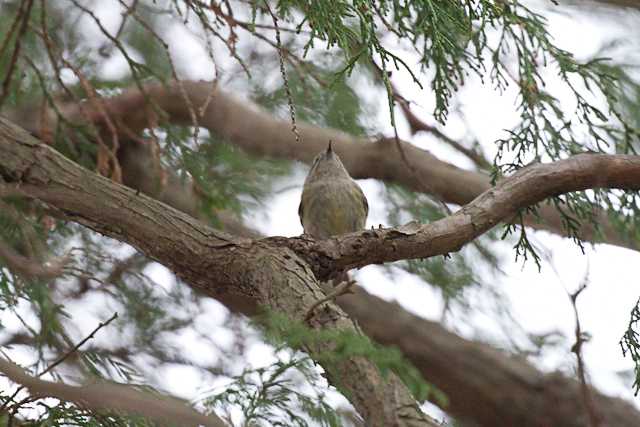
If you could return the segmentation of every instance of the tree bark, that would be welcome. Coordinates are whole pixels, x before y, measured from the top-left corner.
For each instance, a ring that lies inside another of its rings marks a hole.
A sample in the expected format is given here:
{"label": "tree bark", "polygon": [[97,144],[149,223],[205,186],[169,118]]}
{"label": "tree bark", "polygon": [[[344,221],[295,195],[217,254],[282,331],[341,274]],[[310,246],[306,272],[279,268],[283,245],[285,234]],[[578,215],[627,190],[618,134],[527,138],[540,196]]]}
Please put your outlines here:
{"label": "tree bark", "polygon": [[[263,308],[283,313],[293,320],[303,321],[306,313],[313,303],[324,296],[310,267],[287,247],[276,247],[264,241],[239,238],[211,229],[192,217],[80,167],[46,145],[41,144],[19,128],[0,118],[0,177],[17,191],[46,203],[62,217],[86,226],[102,234],[130,244],[148,256],[169,268],[188,284],[207,295],[217,299],[232,309],[250,315]],[[374,364],[362,357],[350,357],[336,363],[322,365],[332,383],[344,392],[369,426],[437,426],[435,422],[423,413],[402,382],[393,374],[383,376]],[[332,302],[324,306],[321,316],[315,316],[308,323],[311,328],[360,333],[358,327]],[[308,348],[311,357],[328,349]]]}
{"label": "tree bark", "polygon": [[[446,246],[459,247],[464,239],[472,239],[519,207],[518,203],[532,203],[544,196],[587,186],[637,188],[640,160],[633,156],[583,155],[553,164],[532,166],[505,180],[454,215],[429,225],[412,224],[394,229],[355,233],[320,242],[304,238],[243,239],[212,230],[188,216],[85,170],[0,119],[0,177],[20,191],[59,209],[61,215],[104,234],[131,244],[171,269],[188,283],[208,295],[218,299],[233,310],[251,314],[260,306],[280,311],[299,321],[315,301],[323,296],[312,273],[314,269],[319,275],[337,266],[363,265],[381,260],[377,258],[364,259],[382,248],[383,260],[416,250],[423,255],[443,250]],[[334,381],[338,381],[350,394],[356,407],[371,425],[409,425],[409,415],[388,412],[389,408],[400,408],[401,401],[410,402],[405,389],[395,377],[386,382],[368,361],[354,358],[337,367],[325,367]],[[391,330],[396,332],[397,343],[410,359],[421,369],[426,379],[441,387],[437,375],[433,381],[430,365],[438,363],[438,359],[429,359],[423,348],[402,338],[401,332],[408,324],[391,323]],[[311,327],[354,331],[358,330],[340,309],[329,303],[321,315],[311,318]],[[388,307],[379,309],[381,302],[365,296],[361,302],[369,308],[369,312],[360,313],[351,308],[376,339],[387,344],[389,337],[376,332],[376,313],[391,312]],[[476,412],[506,411],[503,416],[524,416],[526,410],[509,415],[512,408],[496,406],[499,396],[469,408],[461,401],[455,409],[473,418],[482,416]],[[433,352],[445,359],[464,359],[466,345],[443,340],[431,344]],[[445,390],[447,381],[475,391],[473,382],[462,384],[455,373],[465,376],[463,371],[438,369]],[[601,400],[621,419],[629,419],[631,413],[616,400]],[[492,363],[489,357],[484,361],[497,371],[492,378],[512,375],[501,360]],[[569,381],[553,383],[562,395],[575,400],[576,396]],[[531,381],[521,391],[522,399],[538,399]],[[406,409],[418,413],[413,402]],[[535,191],[529,191],[527,184],[534,183]],[[392,320],[386,315],[380,315],[378,319]],[[423,326],[422,319],[410,319]],[[461,234],[453,240],[445,237]],[[441,329],[440,336],[448,334]]]}
{"label": "tree bark", "polygon": [[[104,107],[114,122],[126,124],[127,132],[137,134],[157,122],[155,110],[149,107],[150,103],[166,113],[164,119],[171,123],[183,125],[194,125],[192,117],[197,116],[199,125],[222,137],[253,155],[296,160],[311,163],[316,154],[326,147],[329,140],[333,141],[335,150],[340,156],[351,176],[357,179],[374,178],[402,185],[411,190],[431,194],[448,203],[465,205],[491,187],[489,176],[484,173],[464,170],[438,159],[428,152],[409,143],[390,139],[373,140],[353,137],[342,132],[299,122],[297,126],[301,137],[301,143],[297,143],[290,129],[290,122],[276,118],[247,101],[241,101],[207,82],[182,81],[165,85],[151,84],[144,86],[144,94],[135,86],[120,95],[104,100]],[[579,235],[588,242],[601,242],[638,250],[638,243],[617,231],[609,220],[606,212],[596,212],[596,218],[601,227],[600,234],[589,224],[582,224]],[[525,224],[530,227],[566,236],[562,218],[555,208],[545,205],[539,208],[539,217],[525,215]],[[47,134],[55,128],[58,119],[51,109],[45,114],[20,112],[13,115],[19,123],[36,135]],[[58,109],[69,122],[86,125],[87,117],[100,127],[105,117],[88,104],[58,104]],[[399,149],[409,161],[408,166],[403,159]],[[45,117],[44,123],[37,122],[41,117]]]}

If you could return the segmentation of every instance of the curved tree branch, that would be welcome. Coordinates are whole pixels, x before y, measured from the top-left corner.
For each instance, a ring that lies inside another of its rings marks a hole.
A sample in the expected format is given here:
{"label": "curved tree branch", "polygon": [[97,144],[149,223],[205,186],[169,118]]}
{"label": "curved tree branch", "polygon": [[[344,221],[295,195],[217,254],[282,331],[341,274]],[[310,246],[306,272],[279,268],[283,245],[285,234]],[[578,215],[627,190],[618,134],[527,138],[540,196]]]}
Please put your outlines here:
{"label": "curved tree branch", "polygon": [[[19,128],[0,118],[0,177],[17,191],[46,203],[58,210],[59,215],[108,236],[130,244],[172,270],[189,285],[235,310],[248,314],[255,313],[258,308],[266,308],[283,313],[300,322],[313,303],[324,296],[310,267],[290,249],[271,245],[265,241],[239,238],[212,229],[192,217],[78,166],[48,146],[40,143]],[[352,357],[323,365],[332,383],[346,392],[357,410],[370,426],[433,426],[438,425],[423,413],[402,382],[393,374],[383,376],[374,364],[363,357]],[[308,322],[312,328],[360,333],[357,327],[334,303],[327,303],[321,316],[316,316]],[[327,351],[327,347],[306,349],[312,357]]]}
{"label": "curved tree branch", "polygon": [[407,259],[425,258],[457,251],[464,245],[504,221],[509,221],[521,209],[538,203],[549,197],[565,193],[593,188],[604,188],[632,190],[640,190],[640,156],[622,155],[579,154],[568,159],[546,164],[536,164],[522,169],[513,175],[502,180],[493,188],[486,191],[454,214],[429,224],[410,223],[401,227],[361,231],[322,241],[315,241],[307,236],[288,238],[275,237],[267,239],[277,244],[288,246],[310,262],[319,277],[324,278],[336,271],[353,269],[368,265]]}
{"label": "curved tree branch", "polygon": [[[433,194],[445,202],[461,205],[467,204],[491,187],[489,176],[483,173],[464,170],[438,159],[428,152],[406,142],[400,142],[404,154],[411,162],[410,169],[402,159],[395,140],[382,139],[376,142],[366,139],[356,138],[336,130],[323,128],[303,123],[297,123],[302,143],[296,143],[288,121],[278,119],[246,101],[241,101],[206,82],[193,82],[183,81],[182,86],[189,102],[185,102],[185,97],[176,83],[146,85],[142,94],[136,86],[117,96],[104,100],[105,108],[114,122],[126,124],[126,134],[139,134],[146,128],[157,121],[154,116],[157,108],[167,114],[163,119],[175,124],[192,125],[192,110],[200,112],[198,119],[199,125],[235,144],[251,154],[311,162],[317,153],[326,147],[327,141],[332,140],[335,148],[349,172],[355,179],[374,178],[400,184],[411,190]],[[623,236],[611,224],[605,212],[595,212],[601,226],[600,233],[587,223],[580,228],[580,236],[587,241],[607,243],[638,250],[638,243]],[[26,114],[23,110],[11,116],[34,135],[48,135],[59,120],[51,109],[44,114]],[[524,222],[527,226],[566,236],[561,216],[554,207],[544,206],[538,211],[539,217],[527,215]],[[99,128],[104,118],[100,112],[92,110],[90,103],[80,105],[74,104],[59,104],[57,108],[69,122],[83,124],[89,117]]]}
{"label": "curved tree branch", "polygon": [[[608,187],[634,189],[640,188],[640,157],[633,156],[581,155],[556,163],[531,166],[506,179],[452,216],[428,225],[411,224],[402,227],[356,233],[316,242],[304,236],[291,238],[243,239],[212,230],[183,214],[85,170],[0,120],[0,176],[18,190],[58,208],[62,215],[102,233],[128,242],[173,270],[188,283],[236,310],[251,314],[257,306],[267,306],[284,312],[294,318],[301,318],[321,295],[310,270],[314,269],[318,275],[329,274],[332,269],[357,266],[415,256],[425,257],[452,251],[516,212],[520,208],[554,194],[593,187]],[[382,383],[369,377],[371,367],[362,360],[330,371],[331,376],[337,374],[360,399],[372,398],[365,393],[374,393],[377,402],[386,402],[386,391],[376,394]],[[312,326],[353,330],[353,326],[340,310],[328,304],[330,316],[311,320]],[[356,400],[356,407],[370,420],[376,419],[368,403]],[[350,370],[359,374],[361,380],[349,379]],[[363,391],[362,376],[370,380]],[[412,353],[403,347],[406,355]]]}

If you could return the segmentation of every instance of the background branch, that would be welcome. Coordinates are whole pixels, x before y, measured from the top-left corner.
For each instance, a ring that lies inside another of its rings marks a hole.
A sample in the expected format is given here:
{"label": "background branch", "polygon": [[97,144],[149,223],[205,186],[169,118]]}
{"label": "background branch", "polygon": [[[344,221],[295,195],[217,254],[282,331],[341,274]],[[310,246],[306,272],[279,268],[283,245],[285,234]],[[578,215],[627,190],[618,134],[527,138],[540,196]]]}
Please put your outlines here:
{"label": "background branch", "polygon": [[97,411],[105,410],[120,411],[129,414],[141,415],[154,420],[164,425],[168,422],[183,425],[217,427],[223,427],[227,425],[214,414],[207,416],[201,414],[175,399],[162,396],[154,396],[135,390],[131,387],[107,383],[100,383],[82,386],[74,386],[42,380],[27,374],[22,368],[7,360],[0,359],[0,371],[11,380],[28,388],[33,398],[37,399],[47,397],[51,397],[74,403],[82,407]]}
{"label": "background branch", "polygon": [[[534,367],[523,358],[507,355],[484,344],[463,339],[448,331],[439,324],[409,313],[396,303],[387,302],[359,288],[355,290],[355,294],[338,298],[337,303],[361,325],[367,335],[381,344],[397,346],[431,384],[452,398],[445,410],[462,421],[471,420],[481,426],[504,426],[538,427],[542,425],[574,427],[589,425],[588,413],[584,409],[580,383],[559,373],[544,374]],[[603,395],[594,390],[590,390],[595,406],[607,425],[621,427],[636,427],[640,414],[629,402]]]}
{"label": "background branch", "polygon": [[[114,122],[126,123],[128,131],[139,134],[153,122],[149,117],[149,103],[167,113],[166,118],[171,124],[191,125],[190,104],[198,111],[207,105],[198,121],[200,125],[253,155],[299,160],[309,164],[331,139],[336,150],[351,175],[356,179],[375,178],[399,184],[411,190],[433,194],[444,202],[461,205],[467,204],[491,187],[489,176],[483,173],[464,170],[441,160],[409,143],[400,141],[402,151],[411,160],[415,170],[410,171],[402,160],[395,141],[383,138],[376,143],[369,139],[356,138],[336,130],[318,127],[298,121],[297,125],[303,144],[296,143],[288,121],[278,119],[246,101],[241,101],[206,82],[183,82],[184,96],[177,84],[150,84],[144,87],[144,94],[136,87],[103,102]],[[601,230],[596,231],[592,225],[585,223],[579,228],[580,236],[587,241],[607,243],[637,250],[637,242],[618,232],[610,222],[605,211],[594,213]],[[538,211],[538,217],[526,214],[523,221],[527,226],[567,236],[562,217],[554,206],[542,206]],[[86,117],[92,117],[98,126],[103,117],[96,111],[86,111],[91,105],[71,103],[57,106],[67,121],[78,124],[86,123]],[[25,115],[23,111],[10,116],[35,135],[47,134],[35,113]],[[47,128],[55,129],[59,118],[49,109],[45,121]],[[191,101],[185,102],[185,95]],[[30,117],[26,124],[24,117]]]}

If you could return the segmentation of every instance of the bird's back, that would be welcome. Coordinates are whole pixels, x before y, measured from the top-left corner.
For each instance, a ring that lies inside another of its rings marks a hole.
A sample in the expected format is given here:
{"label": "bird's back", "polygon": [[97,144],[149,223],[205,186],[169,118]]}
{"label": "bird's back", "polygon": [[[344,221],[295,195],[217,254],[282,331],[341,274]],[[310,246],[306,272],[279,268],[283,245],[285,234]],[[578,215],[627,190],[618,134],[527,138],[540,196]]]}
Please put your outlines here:
{"label": "bird's back", "polygon": [[339,235],[364,229],[368,210],[367,201],[362,191],[356,182],[348,178],[333,179],[329,180],[325,179],[306,184],[303,190],[299,213],[305,233],[319,239],[324,239],[334,235]]}

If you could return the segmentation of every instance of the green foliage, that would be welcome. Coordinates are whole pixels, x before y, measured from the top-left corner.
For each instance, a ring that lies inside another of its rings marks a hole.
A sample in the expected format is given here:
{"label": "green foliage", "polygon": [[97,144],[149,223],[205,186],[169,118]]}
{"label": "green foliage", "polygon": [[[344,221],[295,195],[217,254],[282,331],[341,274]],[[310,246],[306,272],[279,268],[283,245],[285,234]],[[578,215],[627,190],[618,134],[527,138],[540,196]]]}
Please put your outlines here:
{"label": "green foliage", "polygon": [[[45,280],[24,277],[0,265],[0,290],[0,310],[6,310],[12,313],[36,339],[40,344],[56,342],[56,336],[61,330],[59,318],[67,316],[63,305],[54,300]],[[23,212],[31,210],[27,202],[19,199],[8,198],[0,202],[0,236],[2,236],[2,244],[18,256],[29,257],[41,262],[56,252],[58,248],[57,242],[53,239],[49,242],[45,242],[48,233],[44,224],[44,216],[34,211],[31,216],[25,218]],[[29,305],[39,320],[39,325],[30,324],[23,317],[18,314],[25,303]],[[66,232],[65,227],[60,227],[60,235]]]}
{"label": "green foliage", "polygon": [[[78,407],[72,404],[65,402],[61,402],[53,403],[49,401],[40,400],[32,412],[37,413],[34,418],[28,421],[22,421],[14,414],[4,414],[0,415],[0,423],[3,425],[16,425],[28,427],[153,427],[157,425],[141,417],[125,417],[117,414],[101,413],[96,413]],[[0,393],[0,403],[11,396]]]}
{"label": "green foliage", "polygon": [[635,365],[634,369],[635,375],[633,385],[636,397],[640,391],[640,333],[638,332],[640,320],[640,299],[633,308],[630,314],[630,320],[627,329],[623,335],[620,342],[622,352],[624,356],[630,356]]}
{"label": "green foliage", "polygon": [[[607,137],[616,140],[638,136],[631,127],[615,128],[606,114],[584,97],[574,80],[579,80],[587,90],[597,92],[605,98],[609,115],[623,121],[614,92],[616,78],[602,66],[604,60],[598,58],[582,63],[553,43],[546,27],[546,19],[515,0],[496,2],[487,0],[473,1],[424,1],[401,2],[382,0],[375,3],[343,0],[330,3],[288,0],[278,2],[278,13],[298,29],[308,28],[307,41],[302,47],[306,56],[317,40],[324,42],[326,49],[337,48],[345,57],[346,65],[341,72],[350,73],[359,60],[379,62],[384,72],[383,79],[388,88],[387,69],[403,67],[413,76],[416,84],[421,85],[412,70],[402,59],[385,48],[381,34],[390,33],[412,45],[424,68],[433,67],[434,73],[431,84],[436,101],[435,117],[443,123],[446,119],[450,99],[470,72],[484,79],[488,61],[490,79],[498,89],[504,89],[512,79],[518,87],[520,98],[521,125],[511,132],[511,138],[499,142],[500,152],[517,148],[515,163],[510,163],[507,168],[522,166],[527,152],[539,156],[541,147],[553,160],[562,154],[585,150],[573,134],[572,122],[566,120],[556,98],[544,90],[542,70],[552,63],[557,67],[557,73],[574,96],[578,123],[585,126],[593,148],[598,150],[609,143]],[[507,61],[510,51],[516,51],[517,75],[512,77]],[[254,24],[259,12],[264,13],[260,1],[253,5]],[[499,33],[498,43],[491,43],[489,35],[492,28]]]}
{"label": "green foliage", "polygon": [[[213,391],[204,394],[203,403],[207,408],[229,411],[234,406],[241,408],[244,418],[241,425],[252,426],[293,426],[306,427],[312,425],[335,427],[341,426],[340,417],[325,401],[325,393],[315,391],[322,387],[322,379],[314,368],[310,359],[288,355],[283,358],[281,353],[277,361],[266,367],[253,369],[244,369],[241,374],[232,378],[230,383],[224,386],[224,391],[217,393]],[[313,396],[300,391],[304,385],[310,386]],[[315,421],[314,425],[308,422]]]}
{"label": "green foliage", "polygon": [[[315,124],[345,131],[351,134],[360,136],[365,134],[365,129],[361,122],[364,110],[360,99],[347,80],[341,77],[335,77],[336,69],[325,69],[313,64],[307,64],[306,69],[311,69],[315,79],[305,79],[297,72],[289,74],[288,82],[298,119]],[[271,91],[267,91],[259,85],[254,85],[254,100],[270,111],[287,104],[285,86],[280,86]],[[325,82],[333,80],[330,86]]]}
{"label": "green foliage", "polygon": [[201,198],[201,208],[203,213],[217,225],[219,225],[214,213],[223,210],[229,210],[239,214],[247,212],[261,205],[270,193],[271,187],[276,178],[283,176],[290,172],[290,164],[279,160],[249,156],[241,149],[229,144],[224,144],[220,138],[213,136],[202,138],[197,142],[189,141],[189,129],[172,126],[162,128],[166,131],[161,145],[163,149],[162,162],[171,170],[176,172],[185,180],[192,180]]}
{"label": "green foliage", "polygon": [[[374,363],[383,375],[393,372],[402,380],[418,401],[423,401],[428,398],[432,398],[444,405],[447,397],[431,385],[426,383],[417,369],[406,360],[397,348],[383,347],[372,342],[367,336],[348,331],[330,330],[312,330],[304,324],[293,320],[279,313],[266,312],[254,321],[262,327],[267,340],[277,346],[285,345],[295,349],[315,348],[314,360],[325,366],[335,366],[349,357],[363,357]],[[335,386],[340,387],[341,378],[331,378],[336,382]],[[344,394],[349,392],[341,390]]]}
{"label": "green foliage", "polygon": [[406,270],[421,277],[425,282],[438,287],[441,291],[446,304],[452,300],[464,300],[463,291],[472,285],[478,285],[474,278],[474,273],[468,264],[466,257],[459,254],[453,254],[447,257],[435,257],[424,260],[408,260]]}

